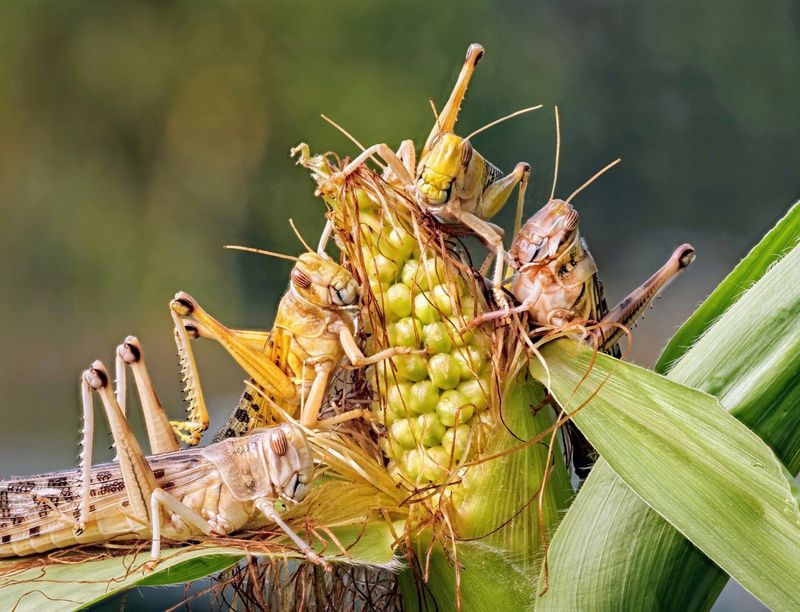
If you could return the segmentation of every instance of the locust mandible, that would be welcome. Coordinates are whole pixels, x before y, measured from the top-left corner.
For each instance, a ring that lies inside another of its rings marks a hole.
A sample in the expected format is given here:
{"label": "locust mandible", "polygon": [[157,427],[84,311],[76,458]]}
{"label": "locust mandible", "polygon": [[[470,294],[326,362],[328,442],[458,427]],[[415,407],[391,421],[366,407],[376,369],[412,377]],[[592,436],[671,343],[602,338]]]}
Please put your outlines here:
{"label": "locust mandible", "polygon": [[530,164],[519,162],[507,177],[473,148],[470,140],[475,134],[508,118],[541,107],[537,106],[515,112],[476,131],[466,137],[457,136],[454,132],[460,108],[473,72],[484,52],[479,44],[471,44],[467,51],[466,58],[454,88],[446,104],[438,115],[435,124],[422,149],[417,164],[413,141],[403,140],[396,154],[388,145],[382,143],[368,147],[331,179],[339,182],[376,153],[388,164],[383,176],[388,181],[396,180],[410,192],[423,210],[427,210],[442,222],[466,227],[488,245],[495,258],[493,286],[496,299],[502,304],[507,303],[501,288],[504,267],[503,230],[488,221],[500,211],[509,198],[515,186],[519,186],[518,197],[521,207],[530,171]]}
{"label": "locust mandible", "polygon": [[[165,451],[159,444],[178,445],[160,405],[151,403],[145,407],[148,437],[157,444],[153,456],[145,457],[124,416],[117,398],[124,399],[124,384],[118,385],[116,397],[110,388],[108,372],[98,360],[81,375],[84,420],[82,453],[80,469],[0,481],[0,557],[29,555],[78,544],[97,544],[144,539],[151,539],[150,561],[144,567],[149,570],[160,560],[161,536],[174,540],[187,540],[205,536],[222,536],[245,529],[258,528],[270,522],[276,523],[310,561],[329,567],[282,519],[273,505],[279,500],[293,505],[304,498],[310,487],[314,466],[311,450],[300,426],[286,422],[246,437],[228,440],[199,449]],[[93,392],[100,395],[119,458],[113,463],[92,466]],[[130,359],[142,365],[140,344],[133,338],[127,338],[117,353]],[[151,388],[141,396],[144,406],[154,394]]]}
{"label": "locust mandible", "polygon": [[[244,390],[238,405],[216,439],[241,435],[270,422],[269,404],[273,402],[292,417],[300,410],[300,423],[306,427],[325,427],[348,419],[366,416],[367,412],[358,409],[319,421],[319,415],[333,374],[345,357],[352,367],[362,367],[402,353],[420,352],[403,347],[392,348],[368,357],[360,350],[355,338],[355,312],[360,296],[358,285],[350,272],[323,253],[309,251],[295,258],[257,249],[243,249],[295,260],[288,290],[280,301],[272,331],[246,331],[227,328],[202,309],[192,297],[181,291],[171,302],[172,313],[180,320],[180,327],[188,336],[210,338],[220,343],[245,370],[258,390],[250,386]],[[189,419],[176,425],[180,438],[193,446],[200,441],[200,434],[208,427],[208,416],[200,393],[190,394]],[[200,390],[193,354],[187,344],[181,358],[187,372],[191,372],[190,388]]]}

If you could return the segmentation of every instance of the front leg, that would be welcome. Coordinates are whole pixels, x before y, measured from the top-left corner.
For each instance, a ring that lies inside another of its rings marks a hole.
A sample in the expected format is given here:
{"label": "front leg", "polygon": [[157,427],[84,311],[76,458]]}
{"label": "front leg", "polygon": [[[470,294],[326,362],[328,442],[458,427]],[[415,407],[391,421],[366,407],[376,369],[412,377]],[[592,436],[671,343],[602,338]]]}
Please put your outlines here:
{"label": "front leg", "polygon": [[[401,162],[409,176],[413,176],[416,171],[416,156],[413,140],[403,140],[400,145],[397,151],[396,156]],[[403,183],[402,179],[393,170],[391,166],[387,166],[382,175],[383,180],[389,183],[399,181],[403,186],[408,185],[408,183]]]}
{"label": "front leg", "polygon": [[264,515],[267,519],[273,522],[294,542],[309,561],[321,566],[327,571],[332,571],[331,566],[312,549],[310,545],[296,534],[282,519],[275,509],[273,501],[266,497],[256,499],[255,505]]}
{"label": "front leg", "polygon": [[505,254],[502,236],[493,225],[471,213],[456,208],[454,214],[457,219],[472,230],[487,246],[493,252],[495,259],[495,265],[492,280],[493,294],[497,303],[503,308],[509,308],[509,302],[502,289],[505,266]]}
{"label": "front leg", "polygon": [[351,330],[341,322],[339,325],[339,335],[340,343],[351,365],[356,368],[359,368],[374,364],[398,355],[421,354],[426,354],[426,350],[422,349],[416,349],[409,347],[392,347],[378,352],[370,356],[365,356],[358,346]]}
{"label": "front leg", "polygon": [[147,571],[152,570],[161,558],[161,536],[162,508],[179,516],[186,524],[199,530],[205,535],[216,533],[220,535],[227,535],[216,530],[198,513],[161,488],[155,488],[150,497],[150,508],[152,520],[151,531],[152,535],[150,560],[145,567]]}
{"label": "front leg", "polygon": [[415,183],[413,178],[406,168],[403,161],[398,156],[389,146],[383,143],[370,146],[348,164],[341,171],[334,174],[331,178],[335,181],[342,180],[351,174],[368,159],[376,154],[380,156],[399,180],[402,185],[407,186],[411,186]]}

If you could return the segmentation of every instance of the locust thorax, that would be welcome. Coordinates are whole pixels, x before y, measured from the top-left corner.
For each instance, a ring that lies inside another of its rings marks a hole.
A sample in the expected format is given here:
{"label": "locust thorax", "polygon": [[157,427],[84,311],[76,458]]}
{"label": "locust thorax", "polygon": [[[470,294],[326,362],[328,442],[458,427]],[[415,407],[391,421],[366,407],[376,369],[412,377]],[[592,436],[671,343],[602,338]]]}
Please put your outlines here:
{"label": "locust thorax", "polygon": [[311,253],[303,253],[291,273],[291,286],[301,297],[315,305],[325,308],[334,308],[356,304],[359,298],[359,292],[357,283],[351,273],[327,256]]}
{"label": "locust thorax", "polygon": [[580,243],[578,228],[578,214],[569,202],[553,199],[536,213],[524,224],[515,238],[510,251],[511,257],[517,270],[523,272],[532,267],[545,266],[559,259],[572,247]]}
{"label": "locust thorax", "polygon": [[238,438],[231,438],[202,449],[202,454],[218,469],[223,480],[235,498],[241,501],[253,500],[263,497],[278,497],[300,501],[307,495],[313,474],[314,463],[309,445],[301,429],[294,424],[284,423],[267,429],[258,430],[251,435]]}

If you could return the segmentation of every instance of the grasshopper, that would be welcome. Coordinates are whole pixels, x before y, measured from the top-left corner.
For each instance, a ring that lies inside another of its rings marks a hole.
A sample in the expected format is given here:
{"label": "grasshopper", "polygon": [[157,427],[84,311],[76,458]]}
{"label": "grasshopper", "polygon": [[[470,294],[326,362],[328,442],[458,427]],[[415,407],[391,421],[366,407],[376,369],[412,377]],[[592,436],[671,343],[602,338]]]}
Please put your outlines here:
{"label": "grasshopper", "polygon": [[[396,180],[412,194],[422,209],[431,213],[442,222],[466,227],[488,245],[495,257],[495,266],[493,280],[495,297],[501,305],[508,303],[501,289],[504,268],[503,229],[487,221],[497,214],[506,203],[515,187],[519,185],[518,198],[521,207],[530,171],[530,164],[520,162],[507,177],[473,148],[470,139],[485,127],[463,138],[453,133],[460,108],[473,72],[484,52],[479,44],[471,44],[467,51],[466,57],[455,86],[426,141],[416,164],[413,141],[403,141],[396,154],[386,143],[370,146],[332,177],[332,181],[341,181],[372,156],[376,154],[388,164],[383,177],[389,181]],[[541,108],[538,106],[523,110],[491,123],[488,127],[517,114]]]}
{"label": "grasshopper", "polygon": [[[329,567],[282,519],[273,505],[280,499],[293,504],[305,498],[315,469],[310,447],[300,427],[286,422],[247,437],[224,441],[201,449],[175,450],[145,457],[126,420],[117,399],[124,393],[118,383],[117,396],[110,389],[108,372],[98,360],[80,377],[84,419],[82,457],[79,469],[17,479],[0,481],[0,557],[29,555],[78,544],[93,544],[150,538],[151,544],[150,560],[144,567],[150,570],[160,560],[162,536],[175,540],[187,540],[202,536],[224,535],[274,522],[311,561]],[[118,453],[118,462],[92,466],[93,392],[100,396]],[[145,418],[150,441],[170,441],[176,445],[174,435],[160,405],[147,402],[155,395],[151,388],[141,396],[153,418]],[[117,354],[141,364],[141,347],[129,337]]]}
{"label": "grasshopper", "polygon": [[[512,293],[520,304],[513,308],[486,313],[473,320],[470,327],[513,314],[527,312],[535,325],[545,329],[561,329],[574,325],[582,336],[589,336],[597,348],[616,357],[622,356],[618,342],[647,307],[674,278],[694,261],[695,251],[689,243],[679,246],[659,270],[612,309],[608,309],[595,262],[579,232],[579,215],[568,201],[553,199],[526,222],[515,237],[510,252],[510,259],[517,272],[512,281]],[[578,430],[568,422],[568,430],[573,448],[573,464],[577,475],[584,480],[596,459],[596,452]]]}
{"label": "grasshopper", "polygon": [[[305,427],[322,427],[366,415],[366,411],[356,410],[318,421],[324,398],[334,372],[345,356],[352,367],[363,367],[398,354],[420,352],[403,347],[392,348],[366,358],[356,343],[354,313],[360,298],[358,284],[350,273],[324,253],[308,252],[298,257],[281,256],[295,261],[288,290],[279,303],[273,330],[269,332],[231,330],[212,317],[188,294],[180,292],[171,303],[171,310],[188,336],[210,338],[220,343],[251,377],[254,385],[265,393],[255,392],[251,385],[244,391],[237,407],[216,439],[241,435],[269,423],[267,405],[273,402],[292,417],[301,410],[300,421]],[[188,421],[174,424],[181,439],[191,445],[197,444],[208,425],[207,410],[198,401],[202,394],[193,392],[200,388],[192,354],[187,345],[181,357],[186,370],[191,373]],[[254,249],[243,249],[271,255],[278,254]]]}

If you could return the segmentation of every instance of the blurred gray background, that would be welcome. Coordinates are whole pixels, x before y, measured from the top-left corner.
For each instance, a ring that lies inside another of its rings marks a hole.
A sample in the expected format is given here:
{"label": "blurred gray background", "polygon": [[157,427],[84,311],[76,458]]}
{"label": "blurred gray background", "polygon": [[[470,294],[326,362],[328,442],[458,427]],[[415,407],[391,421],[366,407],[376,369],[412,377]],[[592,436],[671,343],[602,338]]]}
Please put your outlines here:
{"label": "blurred gray background", "polygon": [[[306,140],[314,150],[353,155],[357,149],[318,117],[324,111],[366,143],[425,139],[433,121],[427,98],[444,103],[470,41],[487,48],[463,108],[458,130],[462,135],[506,113],[541,102],[546,109],[512,120],[475,138],[475,148],[506,171],[522,159],[534,165],[526,213],[546,203],[552,179],[555,140],[552,105],[559,104],[562,121],[562,152],[558,194],[565,197],[603,165],[619,156],[624,163],[576,198],[584,233],[599,264],[610,302],[616,302],[657,268],[680,242],[691,241],[699,254],[695,265],[672,287],[636,331],[632,359],[650,366],[675,328],[799,195],[796,143],[800,134],[800,5],[789,0],[676,2],[405,2],[401,4],[344,2],[209,2],[199,3],[5,2],[0,8],[0,231],[0,473],[31,472],[70,466],[75,462],[79,420],[78,373],[97,357],[111,365],[114,347],[130,332],[139,336],[165,406],[173,418],[183,413],[167,303],[177,289],[189,292],[221,320],[233,326],[269,327],[290,267],[288,262],[221,250],[228,243],[255,245],[294,254],[302,249],[287,227],[291,215],[311,242],[323,227],[322,204],[314,198],[312,181],[288,159],[289,147]],[[197,345],[205,388],[218,422],[238,397],[243,375],[217,346]],[[718,609],[748,609],[745,598],[718,603]],[[498,220],[510,230],[513,205]]]}

